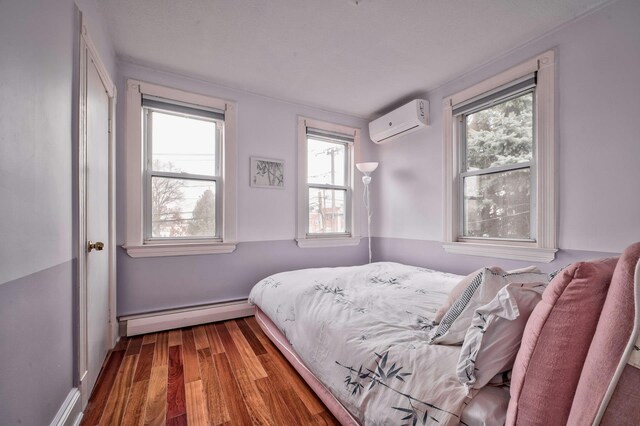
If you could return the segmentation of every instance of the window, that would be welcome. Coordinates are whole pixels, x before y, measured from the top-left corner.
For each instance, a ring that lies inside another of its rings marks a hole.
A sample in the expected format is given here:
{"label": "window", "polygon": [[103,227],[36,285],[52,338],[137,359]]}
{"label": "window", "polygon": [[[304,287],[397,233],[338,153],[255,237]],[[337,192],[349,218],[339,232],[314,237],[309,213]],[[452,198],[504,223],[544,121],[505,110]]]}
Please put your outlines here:
{"label": "window", "polygon": [[359,238],[354,236],[354,204],[352,199],[353,185],[353,173],[355,149],[359,135],[359,130],[300,117],[299,122],[299,198],[298,243],[300,247],[334,246],[339,245],[354,245],[359,243]]}
{"label": "window", "polygon": [[145,192],[146,206],[145,223],[147,227],[145,240],[213,238],[220,240],[220,230],[217,221],[216,207],[221,205],[219,186],[221,182],[220,146],[224,127],[224,112],[208,110],[170,103],[143,96],[144,136],[146,143],[146,185]]}
{"label": "window", "polygon": [[127,242],[125,246],[129,255],[136,257],[218,253],[227,253],[235,250],[235,181],[234,176],[235,158],[234,139],[235,109],[233,103],[141,82],[129,81],[127,101]]}
{"label": "window", "polygon": [[548,52],[506,72],[455,95],[445,100],[445,153],[446,157],[445,200],[445,249],[449,252],[538,261],[552,261],[556,253],[555,232],[554,149],[553,106],[553,52]]}
{"label": "window", "polygon": [[535,237],[532,233],[531,220],[535,213],[535,205],[532,201],[536,186],[532,184],[533,148],[533,101],[535,90],[535,78],[526,79],[524,90],[520,87],[506,89],[506,93],[502,92],[481,99],[471,107],[453,111],[460,126],[460,139],[462,162],[460,175],[462,212],[461,238],[471,238],[535,241]]}

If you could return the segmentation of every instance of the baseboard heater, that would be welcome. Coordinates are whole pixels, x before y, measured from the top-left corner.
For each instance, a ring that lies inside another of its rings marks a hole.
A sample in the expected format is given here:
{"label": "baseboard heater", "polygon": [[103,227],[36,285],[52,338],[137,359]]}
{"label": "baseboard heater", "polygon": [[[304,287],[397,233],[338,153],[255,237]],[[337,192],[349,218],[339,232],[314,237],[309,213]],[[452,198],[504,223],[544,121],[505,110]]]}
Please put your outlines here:
{"label": "baseboard heater", "polygon": [[236,301],[197,306],[135,315],[119,317],[120,335],[125,336],[131,336],[202,324],[213,322],[226,320],[254,315],[255,308],[245,299]]}

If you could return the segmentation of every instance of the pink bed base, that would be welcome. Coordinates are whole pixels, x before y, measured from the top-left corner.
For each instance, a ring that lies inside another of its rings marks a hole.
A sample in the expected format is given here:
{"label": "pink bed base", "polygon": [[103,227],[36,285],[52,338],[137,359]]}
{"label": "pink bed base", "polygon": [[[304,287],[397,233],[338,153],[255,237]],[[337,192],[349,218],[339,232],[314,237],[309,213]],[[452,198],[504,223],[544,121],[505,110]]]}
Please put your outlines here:
{"label": "pink bed base", "polygon": [[269,338],[306,382],[339,422],[344,426],[355,426],[360,424],[317,378],[313,374],[302,362],[297,355],[292,347],[282,333],[270,319],[260,309],[256,307],[255,316],[257,322],[261,328]]}

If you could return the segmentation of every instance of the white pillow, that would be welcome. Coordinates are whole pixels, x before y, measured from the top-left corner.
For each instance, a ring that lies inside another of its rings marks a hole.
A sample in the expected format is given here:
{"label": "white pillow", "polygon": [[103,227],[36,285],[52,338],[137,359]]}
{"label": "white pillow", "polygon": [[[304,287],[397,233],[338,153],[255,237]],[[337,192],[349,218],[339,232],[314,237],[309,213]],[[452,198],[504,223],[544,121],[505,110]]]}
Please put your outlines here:
{"label": "white pillow", "polygon": [[513,274],[511,273],[531,272],[537,272],[537,273],[541,272],[537,266],[533,265],[530,266],[507,271],[507,273]]}
{"label": "white pillow", "polygon": [[[442,319],[447,312],[464,291],[478,274],[481,274],[484,268],[480,268],[463,278],[452,290],[449,294],[447,299],[440,308],[436,311],[433,322],[436,324],[440,323]],[[509,273],[509,274],[525,272],[541,272],[536,266],[532,265],[531,266],[523,268],[506,271],[496,266],[490,267],[491,270],[496,273],[501,274]]]}
{"label": "white pillow", "polygon": [[[481,274],[484,268],[481,268],[466,276],[452,289],[443,305],[436,311],[433,322],[436,324],[440,323],[442,319],[451,307],[473,281],[477,276]],[[504,275],[505,271],[498,267],[490,267],[494,272]]]}
{"label": "white pillow", "polygon": [[461,344],[470,325],[475,310],[491,301],[501,288],[511,283],[526,283],[537,282],[548,283],[548,275],[543,273],[525,272],[510,274],[498,274],[486,267],[472,282],[446,313],[438,325],[430,334],[429,344]]}
{"label": "white pillow", "polygon": [[476,310],[469,328],[466,334],[457,366],[457,374],[461,383],[468,388],[480,389],[492,380],[495,376],[512,368],[519,349],[525,327],[531,313],[540,300],[546,284],[542,283],[512,283],[501,289],[492,301]]}

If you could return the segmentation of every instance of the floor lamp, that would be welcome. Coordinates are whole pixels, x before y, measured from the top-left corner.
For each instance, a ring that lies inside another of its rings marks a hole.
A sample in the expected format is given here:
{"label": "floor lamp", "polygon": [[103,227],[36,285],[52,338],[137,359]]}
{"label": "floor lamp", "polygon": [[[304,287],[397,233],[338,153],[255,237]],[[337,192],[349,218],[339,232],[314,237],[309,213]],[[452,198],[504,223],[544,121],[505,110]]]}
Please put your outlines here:
{"label": "floor lamp", "polygon": [[371,241],[371,234],[370,230],[371,220],[372,214],[371,213],[369,185],[372,179],[370,175],[372,172],[376,170],[379,164],[378,162],[366,162],[362,163],[357,163],[356,166],[358,170],[364,174],[362,179],[364,186],[364,195],[363,193],[364,202],[367,212],[367,234],[368,240],[369,260],[370,264],[372,260]]}

